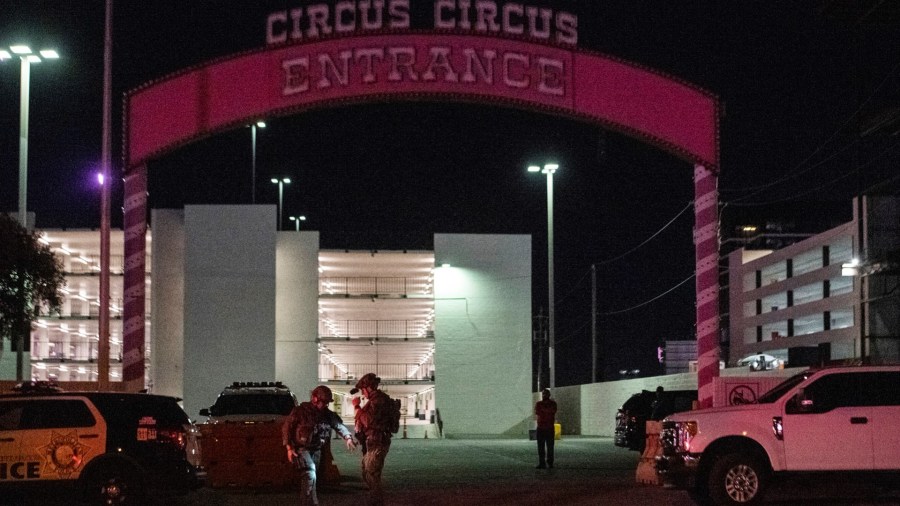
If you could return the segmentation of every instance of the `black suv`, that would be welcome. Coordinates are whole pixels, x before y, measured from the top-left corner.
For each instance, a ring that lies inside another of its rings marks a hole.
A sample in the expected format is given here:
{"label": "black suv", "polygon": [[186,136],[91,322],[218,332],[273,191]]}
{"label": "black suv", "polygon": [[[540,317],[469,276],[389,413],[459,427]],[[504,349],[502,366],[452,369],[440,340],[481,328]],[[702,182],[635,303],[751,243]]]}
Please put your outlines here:
{"label": "black suv", "polygon": [[143,501],[148,492],[185,493],[200,484],[195,428],[175,397],[141,393],[85,392],[64,392],[54,385],[38,382],[27,382],[16,388],[16,393],[0,394],[0,496],[9,498],[46,490],[48,485],[73,486],[89,504],[135,504]]}
{"label": "black suv", "polygon": [[[614,438],[614,445],[637,451],[643,452],[646,441],[646,421],[653,419],[654,404],[657,400],[657,392],[644,390],[631,396],[619,409],[616,415],[616,424]],[[675,390],[659,392],[659,404],[656,415],[659,420],[673,413],[690,410],[693,402],[697,400],[697,390]]]}

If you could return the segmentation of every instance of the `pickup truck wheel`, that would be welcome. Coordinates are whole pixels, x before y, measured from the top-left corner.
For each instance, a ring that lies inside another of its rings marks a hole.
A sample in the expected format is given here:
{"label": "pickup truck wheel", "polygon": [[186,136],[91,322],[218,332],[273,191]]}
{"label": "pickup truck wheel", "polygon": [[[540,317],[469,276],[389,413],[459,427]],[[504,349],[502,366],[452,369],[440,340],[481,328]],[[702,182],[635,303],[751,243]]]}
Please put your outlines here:
{"label": "pickup truck wheel", "polygon": [[711,500],[718,505],[752,505],[760,503],[768,480],[768,472],[766,466],[756,457],[739,453],[721,455],[712,465],[709,472],[707,489]]}

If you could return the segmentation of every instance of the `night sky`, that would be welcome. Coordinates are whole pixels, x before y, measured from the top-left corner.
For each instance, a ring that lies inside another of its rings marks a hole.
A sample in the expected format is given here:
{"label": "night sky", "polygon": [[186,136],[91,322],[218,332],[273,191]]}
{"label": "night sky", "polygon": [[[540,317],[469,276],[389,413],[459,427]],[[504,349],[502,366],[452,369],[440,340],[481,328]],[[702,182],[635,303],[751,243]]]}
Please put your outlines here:
{"label": "night sky", "polygon": [[[277,190],[268,178],[289,175],[295,182],[285,189],[284,216],[306,214],[304,228],[320,230],[322,248],[381,249],[430,249],[432,233],[512,233],[533,235],[534,314],[546,313],[546,189],[544,177],[526,174],[525,166],[553,159],[561,165],[555,177],[555,253],[558,386],[588,382],[591,376],[591,264],[596,264],[602,376],[612,380],[622,368],[657,373],[656,347],[668,339],[690,339],[694,334],[692,164],[597,125],[533,112],[484,105],[394,102],[314,110],[269,121],[257,141],[257,203],[277,203]],[[720,191],[723,239],[732,238],[735,225],[779,223],[781,232],[819,232],[851,218],[850,198],[883,182],[882,189],[897,194],[900,93],[900,13],[891,4],[867,13],[868,2],[677,2],[560,0],[525,4],[553,6],[579,15],[579,46],[661,71],[707,89],[722,100]],[[0,46],[24,40],[35,46],[56,47],[62,59],[32,67],[28,209],[37,213],[37,228],[96,228],[99,223],[99,190],[95,183],[101,148],[104,1],[3,0],[0,18]],[[265,46],[264,23],[269,12],[314,2],[288,1],[162,1],[116,2],[113,40],[114,172],[121,174],[121,109],[123,93],[151,80],[210,59]],[[249,129],[237,129],[193,144],[150,164],[150,207],[159,208],[196,204],[245,204],[251,201],[251,149]],[[18,61],[0,63],[0,210],[14,211],[17,205],[19,76]],[[121,181],[113,191],[113,226],[121,226]]]}

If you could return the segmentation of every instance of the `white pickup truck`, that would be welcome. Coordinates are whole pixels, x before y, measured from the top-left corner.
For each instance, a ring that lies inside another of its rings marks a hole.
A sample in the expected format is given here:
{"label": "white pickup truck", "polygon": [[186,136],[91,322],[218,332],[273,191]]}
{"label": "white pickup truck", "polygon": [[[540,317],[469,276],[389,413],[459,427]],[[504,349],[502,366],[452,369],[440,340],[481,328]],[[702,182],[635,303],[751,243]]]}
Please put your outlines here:
{"label": "white pickup truck", "polygon": [[705,409],[674,414],[664,421],[660,439],[663,455],[656,458],[657,470],[665,485],[688,489],[698,502],[722,505],[747,505],[760,503],[773,473],[836,471],[900,471],[900,365],[832,367],[807,371],[786,380],[751,404]]}

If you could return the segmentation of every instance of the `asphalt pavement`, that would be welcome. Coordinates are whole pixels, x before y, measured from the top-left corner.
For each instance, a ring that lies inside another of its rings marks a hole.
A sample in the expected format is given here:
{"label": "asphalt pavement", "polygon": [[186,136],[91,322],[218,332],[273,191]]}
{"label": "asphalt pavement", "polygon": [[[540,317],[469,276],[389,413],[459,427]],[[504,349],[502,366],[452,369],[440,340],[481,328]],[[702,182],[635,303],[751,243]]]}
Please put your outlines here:
{"label": "asphalt pavement", "polygon": [[[556,443],[555,469],[534,469],[537,463],[536,442],[523,439],[395,439],[386,461],[383,478],[386,504],[390,506],[434,505],[441,506],[496,505],[537,506],[562,505],[649,505],[688,506],[694,504],[686,492],[637,482],[636,471],[640,458],[640,453],[613,446],[612,438],[565,436]],[[782,481],[768,496],[766,504],[783,505],[827,504],[833,506],[900,505],[900,489],[873,485],[866,480],[804,479]],[[219,489],[203,488],[178,501],[183,506],[264,506],[297,505],[297,491],[282,489]],[[341,473],[341,484],[319,487],[319,499],[322,506],[356,506],[365,504],[366,488],[360,477],[360,452],[351,453],[339,444],[334,446],[335,462]]]}

